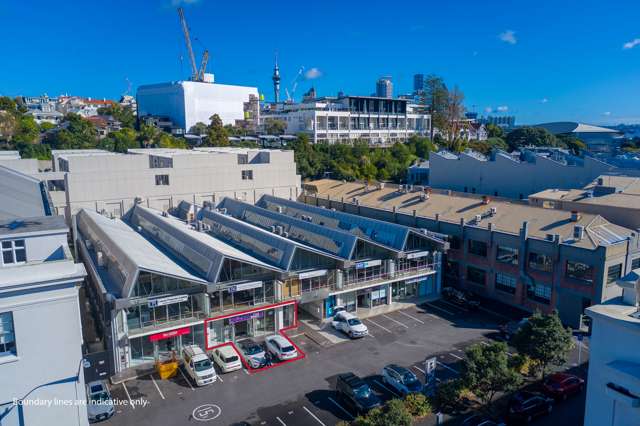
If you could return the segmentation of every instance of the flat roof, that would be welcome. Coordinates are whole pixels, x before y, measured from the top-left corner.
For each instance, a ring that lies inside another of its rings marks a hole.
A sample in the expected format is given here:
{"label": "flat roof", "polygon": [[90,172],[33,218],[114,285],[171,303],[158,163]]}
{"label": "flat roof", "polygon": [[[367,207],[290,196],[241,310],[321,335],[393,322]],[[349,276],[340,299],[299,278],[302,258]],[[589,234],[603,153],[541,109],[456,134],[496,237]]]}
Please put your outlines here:
{"label": "flat roof", "polygon": [[30,235],[53,232],[68,232],[68,228],[66,224],[63,216],[54,215],[56,216],[42,216],[26,218],[20,218],[0,220],[0,238],[7,237],[15,237],[21,235]]}
{"label": "flat roof", "polygon": [[51,214],[51,207],[45,191],[39,179],[32,177],[10,168],[2,166],[0,161],[0,220],[7,220],[15,218],[43,216]]}
{"label": "flat roof", "polygon": [[[400,193],[395,185],[386,185],[381,189],[372,189],[363,183],[338,181],[329,179],[322,179],[304,184],[316,191],[319,198],[330,198],[337,201],[342,200],[351,203],[354,196],[361,205],[387,210],[391,210],[395,207],[400,213],[411,214],[416,209],[416,215],[433,219],[439,214],[439,220],[459,224],[463,218],[466,225],[488,229],[488,224],[492,223],[492,229],[518,235],[524,221],[529,223],[529,236],[545,239],[548,234],[560,234],[564,243],[583,248],[593,249],[601,245],[608,245],[625,239],[634,231],[611,223],[600,216],[582,212],[577,222],[571,221],[570,212],[553,209],[546,209],[504,200],[491,200],[489,204],[484,204],[480,196],[464,196],[454,193],[450,195],[445,191],[433,190],[428,200],[421,201],[419,192]],[[581,225],[585,227],[587,237],[577,240],[573,238],[574,225]],[[492,217],[489,213],[491,207],[496,207],[496,213]],[[482,215],[482,221],[475,223],[476,215]]]}

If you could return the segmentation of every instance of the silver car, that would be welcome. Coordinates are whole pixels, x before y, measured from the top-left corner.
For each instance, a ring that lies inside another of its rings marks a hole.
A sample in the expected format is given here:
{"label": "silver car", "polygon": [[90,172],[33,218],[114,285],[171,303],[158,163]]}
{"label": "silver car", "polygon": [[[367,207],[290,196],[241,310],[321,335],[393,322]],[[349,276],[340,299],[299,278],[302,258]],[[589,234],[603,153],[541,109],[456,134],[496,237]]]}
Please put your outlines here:
{"label": "silver car", "polygon": [[88,405],[87,408],[89,422],[92,423],[108,419],[113,415],[115,411],[112,399],[105,381],[94,381],[87,384]]}
{"label": "silver car", "polygon": [[391,387],[402,396],[405,396],[412,393],[420,393],[423,389],[423,385],[414,373],[406,368],[393,364],[391,364],[384,367],[382,373],[382,378],[383,382]]}

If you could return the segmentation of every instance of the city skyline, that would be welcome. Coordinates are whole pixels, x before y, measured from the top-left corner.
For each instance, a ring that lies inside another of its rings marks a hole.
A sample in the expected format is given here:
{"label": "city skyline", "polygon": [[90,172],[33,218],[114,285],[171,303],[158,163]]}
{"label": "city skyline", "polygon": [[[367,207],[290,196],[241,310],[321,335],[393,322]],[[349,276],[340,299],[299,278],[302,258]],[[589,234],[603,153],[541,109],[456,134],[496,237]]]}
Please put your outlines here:
{"label": "city skyline", "polygon": [[[0,15],[6,23],[0,31],[5,40],[19,40],[3,46],[4,57],[10,58],[0,72],[0,94],[12,96],[66,93],[97,98],[119,98],[131,81],[133,96],[137,86],[189,78],[189,66],[175,7],[184,6],[198,56],[206,47],[211,55],[208,71],[214,73],[218,83],[256,86],[268,101],[274,98],[271,79],[277,51],[281,77],[281,100],[286,98],[285,89],[291,91],[297,75],[302,74],[294,97],[298,100],[313,85],[320,96],[333,96],[340,91],[354,95],[368,95],[375,92],[376,79],[386,75],[393,77],[394,96],[412,91],[414,73],[441,75],[450,87],[457,85],[465,94],[466,109],[483,115],[500,114],[516,115],[518,125],[569,119],[597,124],[640,123],[640,116],[634,94],[640,90],[640,31],[635,28],[640,12],[631,1],[618,1],[605,6],[594,1],[540,2],[534,6],[512,6],[507,3],[484,5],[464,1],[462,7],[443,4],[427,5],[411,2],[399,8],[387,8],[385,22],[378,20],[381,6],[363,8],[361,3],[328,5],[311,13],[285,3],[276,7],[258,2],[244,8],[234,5],[215,5],[208,0],[156,1],[150,6],[116,2],[107,11],[94,2],[79,4],[51,4],[37,1],[30,10],[14,3],[0,6]],[[63,25],[68,22],[86,22],[87,26]],[[335,20],[336,7],[343,19]],[[449,25],[455,13],[456,26]]]}

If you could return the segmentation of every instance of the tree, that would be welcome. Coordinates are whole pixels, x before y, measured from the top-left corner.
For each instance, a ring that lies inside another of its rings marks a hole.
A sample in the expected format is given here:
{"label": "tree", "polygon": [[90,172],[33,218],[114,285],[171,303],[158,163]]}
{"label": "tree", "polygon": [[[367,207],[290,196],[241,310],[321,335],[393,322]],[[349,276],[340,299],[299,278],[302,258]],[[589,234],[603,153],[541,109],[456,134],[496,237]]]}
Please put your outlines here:
{"label": "tree", "polygon": [[433,142],[429,138],[416,135],[412,135],[409,139],[407,143],[413,154],[420,158],[425,159],[429,159],[429,153],[437,150],[437,148]]}
{"label": "tree", "polygon": [[98,114],[112,116],[116,120],[120,122],[122,127],[134,129],[136,122],[136,117],[131,107],[127,106],[123,106],[119,104],[112,104],[106,107],[102,107],[98,109]]}
{"label": "tree", "polygon": [[12,141],[13,137],[17,131],[18,126],[17,121],[15,115],[5,110],[0,110],[0,141],[4,141],[8,142]]}
{"label": "tree", "polygon": [[513,337],[513,345],[522,353],[528,356],[539,363],[540,367],[541,377],[545,376],[547,369],[550,365],[562,365],[566,362],[567,356],[573,347],[572,333],[570,328],[564,328],[556,311],[550,314],[543,314],[539,312],[534,313]]}
{"label": "tree", "polygon": [[528,127],[520,127],[522,128],[515,129],[508,133],[506,137],[506,141],[511,150],[516,150],[522,147],[531,146],[556,146],[557,142],[556,137],[545,129],[544,128]]}
{"label": "tree", "polygon": [[15,101],[9,97],[5,96],[1,96],[0,99],[0,111],[7,111],[11,113],[16,113],[17,111],[17,106]]}
{"label": "tree", "polygon": [[287,124],[285,121],[277,119],[270,119],[265,122],[265,133],[272,135],[280,135],[284,134],[287,128]]}
{"label": "tree", "polygon": [[504,136],[504,130],[499,126],[495,124],[491,123],[490,123],[485,126],[487,133],[488,138],[503,138]]}
{"label": "tree", "polygon": [[51,160],[51,150],[49,145],[45,144],[34,144],[22,142],[15,145],[20,153],[22,158],[34,158],[40,160]]}
{"label": "tree", "polygon": [[155,143],[154,141],[158,138],[160,134],[164,133],[155,127],[151,125],[147,125],[143,123],[140,125],[140,129],[138,133],[138,140],[143,148],[151,145]]}
{"label": "tree", "polygon": [[448,101],[449,97],[447,89],[443,79],[441,77],[434,75],[430,75],[426,77],[425,86],[425,93],[424,102],[427,106],[429,112],[431,116],[431,126],[430,139],[434,141],[434,128],[443,129],[446,124],[446,112],[448,108]]}
{"label": "tree", "polygon": [[157,139],[156,146],[160,148],[168,148],[185,149],[187,148],[187,144],[185,140],[181,138],[175,137],[163,131]]}
{"label": "tree", "polygon": [[57,131],[47,133],[44,141],[54,149],[80,149],[95,148],[98,144],[97,132],[92,123],[76,114],[70,113],[66,115],[61,129]]}
{"label": "tree", "polygon": [[403,401],[399,399],[393,399],[386,404],[386,410],[383,417],[384,421],[384,425],[391,426],[411,426],[413,420],[411,414],[407,409]]}
{"label": "tree", "polygon": [[208,146],[228,146],[230,145],[227,133],[224,127],[221,119],[218,114],[214,114],[214,115],[210,117],[211,122],[208,128],[207,136],[208,134],[207,143]]}
{"label": "tree", "polygon": [[17,125],[16,130],[13,136],[13,141],[16,143],[35,143],[38,141],[40,133],[40,129],[38,125],[35,121],[32,116],[28,115],[20,115],[17,120]]}
{"label": "tree", "polygon": [[494,342],[487,346],[478,344],[473,345],[466,350],[466,357],[461,375],[461,379],[465,386],[479,398],[482,403],[490,409],[490,405],[498,392],[508,392],[514,389],[520,384],[522,379],[520,375],[509,366],[507,351],[507,345],[503,342]]}
{"label": "tree", "polygon": [[106,138],[101,141],[98,146],[103,149],[115,152],[126,153],[129,148],[139,148],[140,144],[137,138],[137,133],[132,128],[122,128],[121,130],[115,131],[108,134]]}
{"label": "tree", "polygon": [[208,132],[208,126],[202,122],[198,122],[190,128],[188,132],[190,134],[201,136],[206,135]]}
{"label": "tree", "polygon": [[571,135],[559,135],[555,137],[557,138],[558,145],[563,145],[569,149],[574,155],[579,155],[583,151],[587,149],[586,145],[583,141],[576,137]]}
{"label": "tree", "polygon": [[463,104],[464,98],[464,94],[456,85],[454,89],[448,92],[448,98],[445,111],[445,119],[444,126],[440,128],[445,134],[450,144],[456,139],[459,138],[460,132],[469,125],[465,119],[464,121],[464,115],[465,109]]}
{"label": "tree", "polygon": [[429,401],[424,394],[410,394],[405,397],[404,403],[405,407],[410,414],[414,417],[420,418],[426,416],[430,414],[432,410],[431,405]]}

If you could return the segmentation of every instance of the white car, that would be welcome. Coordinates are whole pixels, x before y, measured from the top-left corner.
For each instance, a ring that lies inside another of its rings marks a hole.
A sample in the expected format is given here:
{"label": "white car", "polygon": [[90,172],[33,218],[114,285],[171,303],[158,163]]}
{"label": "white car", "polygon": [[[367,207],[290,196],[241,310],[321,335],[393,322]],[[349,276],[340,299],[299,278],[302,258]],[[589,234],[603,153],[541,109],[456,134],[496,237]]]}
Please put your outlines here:
{"label": "white car", "polygon": [[346,311],[342,311],[337,314],[334,317],[331,324],[335,329],[343,332],[351,338],[358,338],[366,336],[368,334],[368,330],[367,326],[362,323],[356,316]]}
{"label": "white car", "polygon": [[197,386],[204,386],[215,382],[217,378],[216,372],[210,359],[200,347],[196,345],[183,346],[182,355],[184,362],[184,366],[187,373],[193,380]]}
{"label": "white car", "polygon": [[273,335],[266,338],[265,342],[267,350],[276,360],[281,361],[292,359],[297,357],[298,355],[296,348],[286,339],[280,335]]}
{"label": "white car", "polygon": [[221,346],[221,347],[214,349],[211,355],[212,359],[220,368],[223,373],[227,373],[233,371],[238,370],[242,368],[242,363],[238,355],[234,349],[230,346]]}
{"label": "white car", "polygon": [[398,393],[402,396],[405,396],[412,393],[417,393],[423,391],[423,385],[414,373],[404,367],[399,366],[395,364],[391,364],[384,367],[382,373],[382,377],[383,383],[392,387]]}
{"label": "white car", "polygon": [[105,381],[94,381],[87,384],[87,388],[88,404],[87,409],[89,422],[92,423],[108,419],[113,415],[115,411],[112,399]]}
{"label": "white car", "polygon": [[250,339],[246,339],[238,343],[239,347],[246,362],[251,368],[256,369],[264,367],[268,364],[266,357],[266,353],[262,347],[254,341]]}

